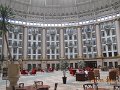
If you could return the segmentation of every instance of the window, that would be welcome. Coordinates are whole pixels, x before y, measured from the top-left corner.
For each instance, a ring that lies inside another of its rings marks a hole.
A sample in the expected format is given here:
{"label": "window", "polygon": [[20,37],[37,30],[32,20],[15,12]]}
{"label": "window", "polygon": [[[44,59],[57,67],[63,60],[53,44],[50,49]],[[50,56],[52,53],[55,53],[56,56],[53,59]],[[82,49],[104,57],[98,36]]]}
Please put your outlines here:
{"label": "window", "polygon": [[38,46],[41,47],[41,42],[38,42]]}
{"label": "window", "polygon": [[106,33],[108,37],[110,34],[110,30],[106,30]]}
{"label": "window", "polygon": [[57,34],[56,39],[56,41],[59,41],[59,36]]}
{"label": "window", "polygon": [[33,55],[33,59],[36,59],[36,55]]}
{"label": "window", "polygon": [[112,52],[107,53],[109,54],[109,57],[112,57]]}
{"label": "window", "polygon": [[57,54],[56,59],[59,59],[59,55],[58,56]]}
{"label": "window", "polygon": [[55,57],[56,56],[52,55],[52,59],[55,59]]}
{"label": "window", "polygon": [[116,43],[116,37],[112,37],[112,42],[115,43]]}
{"label": "window", "polygon": [[114,56],[117,56],[119,54],[116,52],[114,52]]}
{"label": "window", "polygon": [[17,34],[14,34],[14,39],[17,39]]}
{"label": "window", "polygon": [[67,40],[67,35],[64,36],[65,40]]}
{"label": "window", "polygon": [[47,42],[47,47],[51,46],[50,45],[50,42]]}
{"label": "window", "polygon": [[53,55],[55,52],[56,51],[52,49],[51,51]]}
{"label": "window", "polygon": [[65,47],[69,46],[68,45],[68,42],[65,42]]}
{"label": "window", "polygon": [[93,52],[96,52],[96,47],[93,47]]}
{"label": "window", "polygon": [[116,44],[113,44],[113,50],[117,50],[117,48]]}
{"label": "window", "polygon": [[17,53],[17,48],[13,48],[13,53],[17,54],[15,53]]}
{"label": "window", "polygon": [[50,59],[50,55],[47,55],[47,59]]}
{"label": "window", "polygon": [[36,50],[33,50],[33,54],[36,54]]}
{"label": "window", "polygon": [[54,36],[52,34],[51,39],[51,41],[54,41]]}
{"label": "window", "polygon": [[28,54],[31,54],[31,49],[28,49]]}
{"label": "window", "polygon": [[39,48],[38,50],[38,54],[41,54],[41,50]]}
{"label": "window", "polygon": [[75,48],[74,51],[74,53],[77,53],[77,48]]}
{"label": "window", "polygon": [[74,34],[74,40],[78,39],[77,38],[76,34],[75,36]]}
{"label": "window", "polygon": [[87,33],[87,38],[91,38],[91,33]]}
{"label": "window", "polygon": [[112,35],[115,35],[116,34],[115,29],[112,29]]}
{"label": "window", "polygon": [[41,57],[41,55],[38,55],[38,59],[42,58]]}
{"label": "window", "polygon": [[86,39],[85,34],[83,34],[82,37],[84,39]]}
{"label": "window", "polygon": [[113,63],[111,62],[109,62],[109,68],[112,68],[113,67]]}
{"label": "window", "polygon": [[50,39],[48,35],[46,39],[47,39],[48,42]]}
{"label": "window", "polygon": [[104,62],[104,66],[107,66],[107,62]]}
{"label": "window", "polygon": [[31,42],[28,42],[28,47],[31,47]]}
{"label": "window", "polygon": [[86,53],[86,47],[83,47],[83,53]]}
{"label": "window", "polygon": [[105,53],[103,53],[103,57],[107,57],[107,54]]}
{"label": "window", "polygon": [[56,49],[56,53],[58,54],[59,53],[59,49]]}
{"label": "window", "polygon": [[22,34],[19,34],[19,39],[22,39]]}
{"label": "window", "polygon": [[48,48],[47,53],[48,54],[50,54],[50,50]]}
{"label": "window", "polygon": [[91,47],[88,47],[88,52],[91,52]]}
{"label": "window", "polygon": [[38,40],[41,40],[41,36],[39,34],[38,36]]}
{"label": "window", "polygon": [[108,51],[111,51],[111,45],[108,45]]}
{"label": "window", "polygon": [[68,53],[68,48],[67,49],[66,47],[65,52]]}
{"label": "window", "polygon": [[105,35],[104,31],[101,31],[101,36],[104,37],[105,37]]}
{"label": "window", "polygon": [[28,35],[28,40],[31,40],[31,35]]}
{"label": "window", "polygon": [[36,35],[33,35],[33,40],[36,40]]}
{"label": "window", "polygon": [[72,35],[69,35],[69,40],[72,40]]}
{"label": "window", "polygon": [[77,45],[77,41],[75,41],[74,43],[75,47]]}
{"label": "window", "polygon": [[73,48],[69,48],[71,54],[73,52]]}
{"label": "window", "polygon": [[95,38],[96,38],[96,37],[95,33],[92,33],[92,37]]}
{"label": "window", "polygon": [[12,33],[7,34],[9,35],[9,38],[12,38]]}
{"label": "window", "polygon": [[19,48],[19,54],[22,54],[22,48]]}

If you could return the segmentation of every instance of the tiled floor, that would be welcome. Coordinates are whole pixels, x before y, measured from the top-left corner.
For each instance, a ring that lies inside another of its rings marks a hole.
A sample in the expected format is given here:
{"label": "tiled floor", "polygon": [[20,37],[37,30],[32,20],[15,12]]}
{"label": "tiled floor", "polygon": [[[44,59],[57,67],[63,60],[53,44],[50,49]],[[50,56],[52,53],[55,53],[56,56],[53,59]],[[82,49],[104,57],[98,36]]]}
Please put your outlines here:
{"label": "tiled floor", "polygon": [[[50,89],[48,90],[54,90],[54,84],[57,83],[58,83],[58,85],[57,90],[83,90],[83,87],[82,87],[84,83],[87,83],[91,81],[83,81],[85,82],[81,81],[76,81],[76,80],[75,76],[71,76],[68,71],[67,74],[67,84],[63,84],[62,81],[62,75],[63,77],[62,71],[56,71],[49,73],[45,72],[43,73],[39,72],[34,76],[30,75],[26,76],[20,76],[20,78],[18,82],[18,83],[20,82],[24,82],[26,86],[27,85],[32,85],[35,83],[33,82],[39,80],[44,82],[44,84],[50,85]],[[101,79],[105,80],[100,82],[99,80],[98,85],[100,87],[104,87],[110,90],[113,90],[113,85],[110,85],[112,84],[106,82],[106,77],[108,76],[108,72],[102,72],[104,71],[100,72],[101,74]],[[6,85],[6,81],[4,80],[2,80],[1,76],[0,79],[0,90],[7,90],[5,89]],[[9,85],[9,81],[7,81],[7,86]]]}

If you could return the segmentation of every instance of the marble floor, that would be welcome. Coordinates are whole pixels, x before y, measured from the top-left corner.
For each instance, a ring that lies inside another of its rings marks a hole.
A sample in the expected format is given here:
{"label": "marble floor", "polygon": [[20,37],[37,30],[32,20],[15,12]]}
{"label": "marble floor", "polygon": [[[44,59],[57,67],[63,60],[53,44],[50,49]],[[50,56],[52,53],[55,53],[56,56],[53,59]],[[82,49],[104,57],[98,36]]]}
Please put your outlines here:
{"label": "marble floor", "polygon": [[[71,76],[67,70],[67,72],[66,77],[67,75],[67,83],[65,84],[62,83],[62,78],[63,74],[62,71],[56,71],[52,72],[49,72],[51,73],[45,72],[36,72],[38,73],[34,76],[35,75],[31,75],[25,76],[21,75],[19,80],[18,83],[22,82],[26,84],[24,85],[33,85],[34,83],[34,81],[40,80],[38,81],[43,81],[43,83],[49,85],[50,87],[50,89],[48,90],[54,90],[54,84],[57,83],[58,83],[58,85],[57,90],[83,90],[83,85],[84,83],[93,82],[91,81],[76,81],[76,77],[75,76]],[[104,71],[101,71],[100,74],[101,79],[103,79],[102,81],[98,81],[98,86],[100,87],[104,87],[108,89],[109,90],[113,90],[113,85],[109,83],[106,82],[106,79],[108,75],[108,72]],[[6,90],[6,86],[7,86],[9,85],[9,81],[3,80],[2,81],[2,77],[0,77],[0,90]],[[7,81],[7,85],[6,84]]]}

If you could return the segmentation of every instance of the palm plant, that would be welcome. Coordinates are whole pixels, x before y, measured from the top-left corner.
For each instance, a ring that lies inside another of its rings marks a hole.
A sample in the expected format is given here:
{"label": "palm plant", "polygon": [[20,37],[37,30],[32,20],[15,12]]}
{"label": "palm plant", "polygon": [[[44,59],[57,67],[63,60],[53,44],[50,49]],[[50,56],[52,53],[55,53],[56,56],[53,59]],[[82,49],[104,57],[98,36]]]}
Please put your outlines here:
{"label": "palm plant", "polygon": [[[12,24],[8,21],[13,18],[14,16],[12,8],[9,7],[9,6],[6,6],[5,5],[3,6],[3,5],[0,5],[0,31],[2,35],[2,40],[5,40],[6,43],[7,44],[7,50],[8,50],[9,57],[8,57],[10,60],[12,60],[12,56],[9,47],[8,39],[7,39],[7,32],[9,32],[9,28],[11,28],[12,27]],[[2,51],[2,54],[3,54],[3,51]],[[4,43],[2,45],[3,46]],[[4,42],[4,41],[3,41]],[[2,48],[3,48],[3,47]],[[3,55],[2,56],[3,56]]]}
{"label": "palm plant", "polygon": [[65,77],[66,76],[66,72],[69,66],[69,64],[66,60],[62,60],[60,63],[61,70],[63,71],[63,76]]}

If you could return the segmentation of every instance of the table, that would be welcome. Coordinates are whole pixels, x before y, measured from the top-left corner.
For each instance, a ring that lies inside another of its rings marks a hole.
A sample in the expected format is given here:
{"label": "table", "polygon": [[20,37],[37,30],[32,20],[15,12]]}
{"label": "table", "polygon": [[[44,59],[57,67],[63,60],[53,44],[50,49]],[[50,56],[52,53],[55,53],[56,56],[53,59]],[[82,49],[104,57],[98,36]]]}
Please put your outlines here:
{"label": "table", "polygon": [[76,73],[76,81],[85,81],[86,80],[85,73]]}
{"label": "table", "polygon": [[38,84],[37,89],[34,87],[32,86],[34,85],[29,85],[31,86],[25,86],[24,88],[20,88],[16,87],[16,90],[45,90],[49,90],[50,86],[48,85],[39,85]]}
{"label": "table", "polygon": [[[110,89],[102,88],[98,88],[98,90],[108,90]],[[87,88],[89,89],[85,89],[88,90],[96,90],[93,88]]]}

